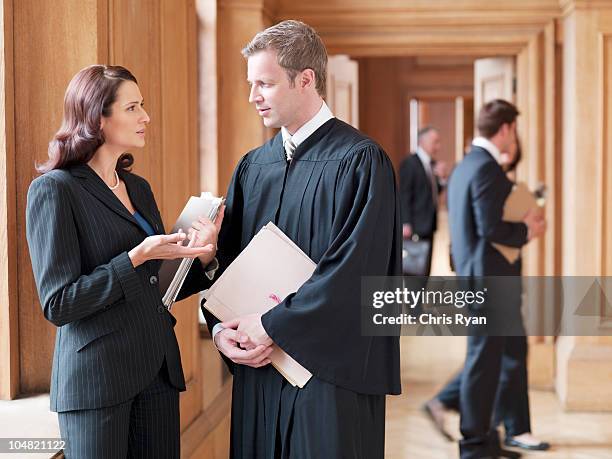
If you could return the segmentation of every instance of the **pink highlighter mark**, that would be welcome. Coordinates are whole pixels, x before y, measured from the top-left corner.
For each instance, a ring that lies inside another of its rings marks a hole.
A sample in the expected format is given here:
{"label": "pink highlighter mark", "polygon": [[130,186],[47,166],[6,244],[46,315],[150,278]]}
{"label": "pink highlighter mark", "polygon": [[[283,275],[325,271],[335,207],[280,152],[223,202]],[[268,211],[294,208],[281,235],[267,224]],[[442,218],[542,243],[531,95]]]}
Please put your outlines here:
{"label": "pink highlighter mark", "polygon": [[272,293],[269,295],[269,299],[270,299],[276,302],[276,304],[278,304],[282,301],[281,300],[276,294]]}

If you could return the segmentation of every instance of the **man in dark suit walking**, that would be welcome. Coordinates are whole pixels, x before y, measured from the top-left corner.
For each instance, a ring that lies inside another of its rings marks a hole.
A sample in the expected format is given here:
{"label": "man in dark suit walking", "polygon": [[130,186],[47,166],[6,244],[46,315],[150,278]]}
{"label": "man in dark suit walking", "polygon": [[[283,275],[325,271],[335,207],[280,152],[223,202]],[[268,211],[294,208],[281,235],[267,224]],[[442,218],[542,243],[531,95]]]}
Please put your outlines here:
{"label": "man in dark suit walking", "polygon": [[[516,119],[519,113],[515,106],[503,100],[494,100],[484,105],[480,111],[477,124],[480,136],[474,139],[470,153],[456,166],[449,183],[448,198],[451,251],[457,275],[475,278],[486,276],[517,276],[517,271],[492,244],[497,243],[516,248],[520,248],[530,240],[544,234],[546,223],[536,211],[527,212],[522,223],[502,221],[504,203],[512,189],[512,184],[506,176],[500,164],[501,151],[507,151],[516,138]],[[482,335],[468,337],[467,355],[461,376],[460,397],[460,427],[463,438],[460,443],[461,459],[514,457],[501,450],[497,431],[492,424],[493,411],[503,358],[508,341],[505,336],[493,336]],[[515,295],[509,300],[520,312],[520,289],[513,289],[518,291],[506,292],[505,304],[509,301],[507,295]],[[495,307],[495,301],[487,301],[487,307]]]}
{"label": "man in dark suit walking", "polygon": [[433,244],[433,237],[437,227],[438,195],[445,183],[447,174],[445,164],[437,159],[441,145],[439,132],[431,125],[418,130],[418,147],[416,152],[409,155],[400,165],[400,201],[403,235],[404,239],[416,238],[430,242],[425,275],[429,275],[431,270],[431,259]]}

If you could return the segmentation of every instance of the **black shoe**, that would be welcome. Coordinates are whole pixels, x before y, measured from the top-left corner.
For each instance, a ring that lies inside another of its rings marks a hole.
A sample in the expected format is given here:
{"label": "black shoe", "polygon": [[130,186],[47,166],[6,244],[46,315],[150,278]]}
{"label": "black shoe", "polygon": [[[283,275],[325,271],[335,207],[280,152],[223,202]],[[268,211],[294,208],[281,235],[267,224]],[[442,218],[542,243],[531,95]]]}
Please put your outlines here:
{"label": "black shoe", "polygon": [[503,449],[499,449],[496,453],[497,458],[501,458],[518,459],[522,457],[523,456],[519,453],[514,451],[505,450]]}
{"label": "black shoe", "polygon": [[494,455],[481,456],[477,456],[481,459],[498,459],[502,458],[517,459],[521,458],[523,456],[521,454],[517,452],[500,449],[498,449],[495,453]]}
{"label": "black shoe", "polygon": [[529,444],[524,443],[516,440],[510,437],[506,437],[504,443],[505,445],[511,447],[515,447],[527,450],[534,451],[544,451],[550,449],[550,444],[546,442],[541,442],[535,445]]}
{"label": "black shoe", "polygon": [[456,441],[446,430],[445,427],[434,414],[433,410],[430,408],[429,403],[425,403],[422,407],[423,412],[425,413],[430,420],[437,431],[444,437],[449,441],[453,442]]}

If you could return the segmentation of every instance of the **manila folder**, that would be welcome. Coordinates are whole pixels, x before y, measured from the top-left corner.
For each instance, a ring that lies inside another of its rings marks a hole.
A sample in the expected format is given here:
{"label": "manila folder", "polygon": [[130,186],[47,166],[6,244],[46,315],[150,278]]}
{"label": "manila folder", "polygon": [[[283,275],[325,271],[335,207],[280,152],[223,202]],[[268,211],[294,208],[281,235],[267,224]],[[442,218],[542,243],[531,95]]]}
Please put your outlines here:
{"label": "manila folder", "polygon": [[[313,274],[316,264],[289,238],[271,222],[262,228],[205,294],[205,307],[221,321],[227,321],[243,315],[255,313],[263,314],[281,302],[289,295],[296,292]],[[293,385],[302,388],[313,375],[281,349],[276,346],[270,357],[275,368]]]}
{"label": "manila folder", "polygon": [[[525,183],[522,182],[515,185],[505,202],[502,220],[510,222],[521,222],[529,210],[538,207],[536,199]],[[511,247],[496,243],[491,243],[506,259],[509,263],[513,264],[519,258],[520,252],[520,248]]]}

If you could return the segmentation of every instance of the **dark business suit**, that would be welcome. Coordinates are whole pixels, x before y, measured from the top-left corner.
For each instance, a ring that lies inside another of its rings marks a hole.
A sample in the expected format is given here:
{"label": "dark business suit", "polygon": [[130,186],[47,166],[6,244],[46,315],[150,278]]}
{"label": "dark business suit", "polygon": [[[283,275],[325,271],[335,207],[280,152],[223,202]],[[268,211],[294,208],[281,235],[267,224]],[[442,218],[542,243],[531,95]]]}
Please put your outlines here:
{"label": "dark business suit", "polygon": [[[527,354],[528,348],[526,336],[507,336],[503,351],[499,383],[494,408],[494,425],[503,424],[506,437],[513,437],[524,433],[531,432],[528,387],[527,364]],[[460,393],[462,372],[459,372],[435,397],[448,409],[460,411]],[[521,276],[521,258],[513,266],[516,270],[516,276]]]}
{"label": "dark business suit", "polygon": [[[428,276],[431,270],[431,259],[433,244],[433,237],[437,227],[437,203],[434,198],[431,180],[428,175],[423,164],[418,155],[414,153],[409,155],[400,165],[399,175],[400,205],[402,224],[410,224],[413,234],[418,235],[420,239],[430,240],[431,242],[426,272]],[[436,177],[434,176],[439,192],[441,187]]]}
{"label": "dark business suit", "polygon": [[[504,203],[511,191],[512,185],[500,166],[487,150],[473,146],[469,154],[457,165],[449,181],[448,196],[449,222],[451,241],[451,251],[457,275],[475,278],[482,276],[518,276],[521,268],[509,263],[492,245],[493,242],[519,248],[527,242],[527,228],[525,224],[502,221]],[[509,341],[506,336],[468,336],[468,349],[460,384],[460,395],[461,431],[463,438],[460,444],[461,458],[468,459],[495,456],[499,440],[492,424],[492,416],[502,368],[504,352]],[[520,278],[513,277],[509,282],[518,282],[517,287],[503,292],[488,292],[487,308],[492,308],[502,303],[513,306],[520,313]]]}
{"label": "dark business suit", "polygon": [[[173,327],[176,321],[162,305],[158,282],[159,261],[148,261],[134,269],[127,252],[147,238],[146,232],[95,172],[86,164],[66,170],[53,170],[34,180],[29,189],[26,217],[28,241],[37,288],[45,317],[57,327],[51,382],[51,410],[59,412],[61,435],[68,434],[68,457],[126,457],[143,455],[138,448],[152,439],[133,438],[133,427],[139,423],[145,426],[150,435],[158,437],[156,450],[149,457],[178,457],[178,391],[186,390],[178,346]],[[158,234],[164,233],[161,217],[149,184],[143,178],[120,170],[119,175],[126,185],[132,204]],[[184,297],[203,288],[205,281],[204,271],[198,260],[180,295]],[[146,424],[154,417],[168,418],[177,434],[169,435],[159,423]],[[121,421],[136,414],[139,418],[130,423],[130,440]],[[132,412],[141,406],[154,411],[147,414]],[[97,432],[98,440],[86,437],[87,432]]]}

